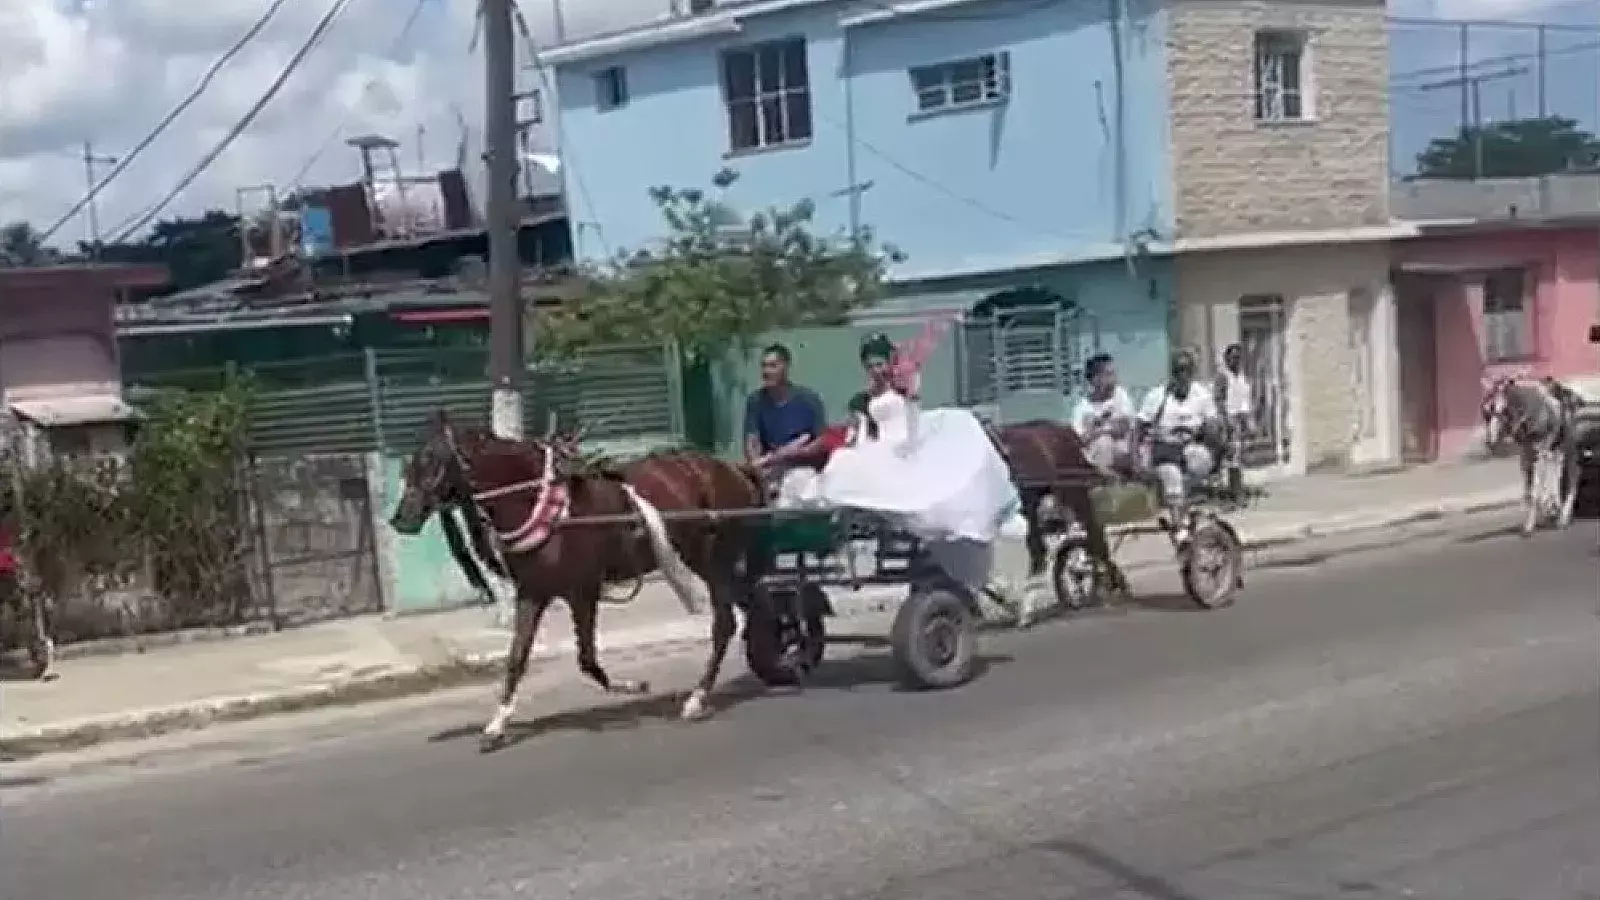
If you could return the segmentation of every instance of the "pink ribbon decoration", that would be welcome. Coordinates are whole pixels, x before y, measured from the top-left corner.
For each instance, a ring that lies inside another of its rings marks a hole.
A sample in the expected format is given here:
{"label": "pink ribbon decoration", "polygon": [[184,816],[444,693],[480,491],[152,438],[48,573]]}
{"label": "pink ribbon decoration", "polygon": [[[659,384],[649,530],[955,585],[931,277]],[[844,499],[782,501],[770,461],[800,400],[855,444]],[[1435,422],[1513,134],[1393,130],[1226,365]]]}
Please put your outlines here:
{"label": "pink ribbon decoration", "polygon": [[939,319],[929,319],[915,336],[897,345],[891,365],[891,379],[896,389],[908,397],[917,398],[920,393],[920,375],[922,367],[938,346],[953,323],[954,317]]}

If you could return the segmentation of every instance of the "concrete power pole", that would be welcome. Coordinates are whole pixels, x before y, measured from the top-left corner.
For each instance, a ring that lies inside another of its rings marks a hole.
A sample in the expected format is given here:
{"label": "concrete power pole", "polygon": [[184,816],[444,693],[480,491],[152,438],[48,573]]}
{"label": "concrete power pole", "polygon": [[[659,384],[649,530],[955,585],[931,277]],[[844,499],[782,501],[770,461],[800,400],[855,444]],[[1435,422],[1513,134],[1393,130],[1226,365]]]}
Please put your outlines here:
{"label": "concrete power pole", "polygon": [[525,369],[523,341],[524,315],[521,295],[518,232],[521,216],[517,194],[518,156],[513,0],[482,0],[486,79],[486,119],[485,136],[490,305],[491,309],[490,368],[493,390],[491,398],[491,427],[498,437],[521,439],[523,431],[522,384]]}
{"label": "concrete power pole", "polygon": [[[83,158],[86,180],[86,191],[93,193],[97,180],[96,165],[115,165],[118,161],[116,157],[95,155],[91,141],[84,141],[83,146]],[[101,255],[100,251],[101,235],[96,200],[91,196],[86,207],[89,240],[92,258],[98,260]]]}

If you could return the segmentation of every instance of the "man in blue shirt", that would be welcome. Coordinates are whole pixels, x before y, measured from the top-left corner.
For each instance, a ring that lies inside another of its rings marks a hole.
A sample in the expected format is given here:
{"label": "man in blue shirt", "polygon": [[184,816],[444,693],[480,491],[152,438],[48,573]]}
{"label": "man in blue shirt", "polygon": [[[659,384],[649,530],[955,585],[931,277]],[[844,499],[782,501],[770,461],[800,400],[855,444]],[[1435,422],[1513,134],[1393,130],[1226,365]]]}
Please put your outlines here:
{"label": "man in blue shirt", "polygon": [[788,348],[781,344],[773,344],[764,350],[761,364],[763,387],[750,394],[746,404],[744,427],[746,459],[752,464],[769,468],[779,468],[805,459],[813,454],[826,426],[823,404],[817,393],[789,381],[789,370],[792,356]]}

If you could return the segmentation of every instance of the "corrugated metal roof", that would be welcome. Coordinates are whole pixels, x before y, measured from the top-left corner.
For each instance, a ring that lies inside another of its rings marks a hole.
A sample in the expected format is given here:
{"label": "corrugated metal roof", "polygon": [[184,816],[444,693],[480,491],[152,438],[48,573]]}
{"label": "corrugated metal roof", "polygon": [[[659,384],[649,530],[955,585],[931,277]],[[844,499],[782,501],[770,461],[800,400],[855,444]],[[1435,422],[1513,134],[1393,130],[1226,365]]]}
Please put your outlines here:
{"label": "corrugated metal roof", "polygon": [[994,289],[971,289],[950,291],[924,291],[902,294],[888,298],[867,309],[852,314],[850,318],[854,324],[892,319],[920,318],[937,315],[958,315],[967,313],[995,293]]}
{"label": "corrugated metal roof", "polygon": [[140,418],[140,413],[117,395],[89,395],[85,396],[11,401],[10,408],[18,417],[44,427],[60,427],[77,425],[126,422]]}

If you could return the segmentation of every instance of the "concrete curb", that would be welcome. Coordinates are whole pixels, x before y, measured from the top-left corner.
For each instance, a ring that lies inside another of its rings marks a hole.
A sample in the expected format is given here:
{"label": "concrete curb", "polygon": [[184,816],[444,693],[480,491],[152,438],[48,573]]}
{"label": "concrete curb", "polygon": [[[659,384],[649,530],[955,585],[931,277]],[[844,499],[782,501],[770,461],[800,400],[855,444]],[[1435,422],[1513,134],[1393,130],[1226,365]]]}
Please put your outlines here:
{"label": "concrete curb", "polygon": [[[447,658],[438,663],[394,666],[324,684],[242,696],[213,698],[182,705],[129,711],[113,715],[26,728],[0,739],[0,759],[19,759],[117,741],[133,740],[284,713],[399,698],[492,679],[502,674],[506,651],[471,652],[441,643]],[[1268,528],[1246,537],[1247,550],[1279,549],[1316,540],[1392,530],[1418,524],[1506,510],[1520,504],[1520,495],[1510,498],[1501,493],[1409,506],[1298,525]],[[691,622],[679,621],[638,628],[601,642],[609,661],[625,662],[662,657],[704,646],[705,640]],[[898,592],[883,591],[834,604],[843,619],[884,611],[898,599]],[[570,640],[535,651],[535,667],[565,660],[571,654]],[[1393,536],[1330,550],[1330,557],[1393,544]],[[1164,558],[1130,562],[1125,568],[1132,571],[1170,564]]]}

